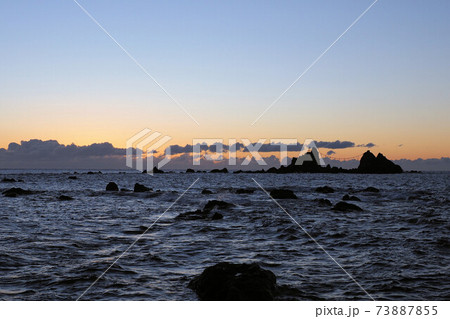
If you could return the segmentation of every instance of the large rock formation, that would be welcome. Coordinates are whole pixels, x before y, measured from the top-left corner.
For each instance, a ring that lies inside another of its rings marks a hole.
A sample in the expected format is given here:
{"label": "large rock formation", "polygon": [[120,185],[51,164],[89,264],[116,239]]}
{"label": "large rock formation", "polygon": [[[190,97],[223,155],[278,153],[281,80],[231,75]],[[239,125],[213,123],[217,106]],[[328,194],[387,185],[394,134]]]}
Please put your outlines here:
{"label": "large rock formation", "polygon": [[402,168],[398,165],[387,159],[384,155],[380,153],[376,156],[369,151],[365,152],[360,161],[360,163],[357,169],[358,173],[373,174],[388,174],[401,173],[403,172]]}

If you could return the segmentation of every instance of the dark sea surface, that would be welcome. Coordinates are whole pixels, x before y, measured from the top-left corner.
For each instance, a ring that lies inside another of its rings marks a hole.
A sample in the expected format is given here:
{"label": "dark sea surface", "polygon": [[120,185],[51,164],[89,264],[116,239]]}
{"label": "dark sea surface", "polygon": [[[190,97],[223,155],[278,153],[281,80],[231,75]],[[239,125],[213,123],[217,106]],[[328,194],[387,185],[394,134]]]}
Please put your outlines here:
{"label": "dark sea surface", "polygon": [[[82,300],[197,300],[196,294],[187,287],[189,281],[207,267],[223,261],[242,263],[256,262],[276,275],[278,283],[295,289],[291,298],[301,300],[368,300],[368,296],[337,264],[318,247],[318,243],[376,300],[450,300],[450,228],[449,211],[450,173],[430,173],[391,175],[323,174],[196,174],[168,173],[151,176],[144,174],[109,171],[92,175],[79,171],[76,181],[67,179],[74,172],[54,171],[0,171],[0,178],[13,178],[24,182],[0,183],[0,191],[15,187],[32,190],[37,193],[10,198],[0,195],[0,300],[76,300],[169,206],[173,205],[133,247],[83,296]],[[178,214],[203,208],[208,201],[214,199],[233,203],[235,207],[219,211],[225,216],[222,220],[175,220]],[[294,191],[298,198],[277,200],[317,242],[311,240],[298,225],[259,188],[252,178],[268,190],[285,187]],[[339,212],[320,204],[314,199],[325,198],[336,204],[346,194],[358,196],[362,202],[351,202],[363,208],[363,212]],[[105,186],[110,180],[131,191],[105,192]],[[136,182],[153,188],[153,192],[135,194],[132,190]],[[335,193],[323,194],[314,191],[316,187],[326,185],[335,189]],[[359,192],[369,186],[380,189],[379,193]],[[63,194],[73,197],[73,201],[59,201],[58,197]],[[198,177],[197,183],[174,204],[177,199]],[[236,194],[237,189],[255,190],[250,194]],[[215,194],[201,195],[203,188],[211,190]]]}

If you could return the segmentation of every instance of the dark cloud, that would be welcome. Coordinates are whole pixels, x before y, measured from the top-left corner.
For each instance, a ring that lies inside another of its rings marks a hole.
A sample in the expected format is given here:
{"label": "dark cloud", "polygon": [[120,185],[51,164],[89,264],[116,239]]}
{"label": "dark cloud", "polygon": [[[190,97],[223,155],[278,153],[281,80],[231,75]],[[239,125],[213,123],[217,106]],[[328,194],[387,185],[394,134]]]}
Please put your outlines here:
{"label": "dark cloud", "polygon": [[337,153],[331,150],[329,151],[325,154],[330,155],[336,154]]}

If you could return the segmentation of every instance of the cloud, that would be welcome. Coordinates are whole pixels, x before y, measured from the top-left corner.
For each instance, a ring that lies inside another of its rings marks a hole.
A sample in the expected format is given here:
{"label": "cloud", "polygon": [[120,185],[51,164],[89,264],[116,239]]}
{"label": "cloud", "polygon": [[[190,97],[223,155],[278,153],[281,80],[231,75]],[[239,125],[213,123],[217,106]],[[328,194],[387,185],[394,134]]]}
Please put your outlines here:
{"label": "cloud", "polygon": [[377,146],[373,143],[369,143],[365,144],[360,144],[356,146],[358,147],[364,147],[371,148]]}
{"label": "cloud", "polygon": [[329,151],[325,154],[330,155],[336,154],[337,153],[331,150]]}

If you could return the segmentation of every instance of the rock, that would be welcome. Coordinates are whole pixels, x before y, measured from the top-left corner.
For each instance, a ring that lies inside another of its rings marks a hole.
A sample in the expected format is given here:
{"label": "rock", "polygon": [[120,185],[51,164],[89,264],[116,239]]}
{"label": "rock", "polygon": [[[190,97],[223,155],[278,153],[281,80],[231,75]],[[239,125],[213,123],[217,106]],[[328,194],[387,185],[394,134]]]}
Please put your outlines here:
{"label": "rock", "polygon": [[208,201],[203,210],[205,212],[209,212],[215,208],[216,207],[220,208],[221,209],[228,208],[235,205],[219,200],[210,200],[212,201]]}
{"label": "rock", "polygon": [[77,178],[77,176],[69,176],[68,179],[71,180],[76,180]]}
{"label": "rock", "polygon": [[343,196],[342,200],[347,201],[361,201],[358,197],[354,196],[351,196],[347,194]]}
{"label": "rock", "polygon": [[147,170],[145,168],[142,172],[142,174],[147,174]]}
{"label": "rock", "polygon": [[326,199],[319,198],[321,199],[315,199],[315,201],[317,201],[319,205],[324,206],[332,206],[332,204],[330,200]]}
{"label": "rock", "polygon": [[188,168],[186,171],[186,173],[194,173],[196,172],[192,169]]}
{"label": "rock", "polygon": [[198,276],[189,282],[188,287],[195,291],[200,300],[217,301],[266,301],[273,300],[277,289],[276,281],[276,277],[271,271],[263,269],[255,263],[249,264],[235,264],[223,262],[207,268]]}
{"label": "rock", "polygon": [[334,210],[347,212],[345,211],[363,211],[359,206],[341,201],[342,202],[338,202],[332,209]]}
{"label": "rock", "polygon": [[33,194],[33,192],[29,190],[25,190],[21,188],[12,188],[7,190],[1,193],[7,197],[15,197],[18,195],[28,195]]}
{"label": "rock", "polygon": [[270,192],[270,196],[275,199],[297,199],[297,197],[294,193],[293,191],[286,189],[275,189]]}
{"label": "rock", "polygon": [[228,172],[227,168],[222,168],[224,169],[214,169],[209,172],[213,173],[228,173]]}
{"label": "rock", "polygon": [[250,189],[238,189],[234,192],[236,192],[236,194],[250,194],[254,193],[254,190]]}
{"label": "rock", "polygon": [[223,215],[217,212],[215,212],[211,218],[212,220],[216,220],[223,219]]}
{"label": "rock", "polygon": [[145,186],[141,184],[137,183],[134,186],[134,192],[144,192],[151,191],[152,189]]}
{"label": "rock", "polygon": [[201,193],[202,194],[208,195],[209,194],[213,194],[213,192],[207,189],[203,189]]}
{"label": "rock", "polygon": [[4,193],[4,196],[7,197],[13,198],[18,196],[17,195],[16,193]]}
{"label": "rock", "polygon": [[379,153],[376,158],[370,151],[366,151],[363,155],[360,161],[360,163],[357,169],[358,173],[375,174],[390,174],[401,173],[403,172],[402,168],[398,165],[387,159],[383,154]]}
{"label": "rock", "polygon": [[334,193],[334,189],[328,186],[322,186],[324,187],[319,187],[315,189],[316,192],[328,194],[326,193]]}
{"label": "rock", "polygon": [[58,197],[59,200],[64,201],[69,201],[75,199],[69,196],[63,195],[62,195]]}
{"label": "rock", "polygon": [[164,171],[159,169],[155,166],[152,171],[154,174],[160,174],[164,173]]}
{"label": "rock", "polygon": [[360,191],[362,192],[366,192],[379,193],[380,191],[380,190],[374,187],[368,187]]}
{"label": "rock", "polygon": [[117,184],[113,182],[109,182],[106,187],[106,191],[119,191],[118,185]]}
{"label": "rock", "polygon": [[130,192],[132,191],[126,188],[121,188],[120,191],[123,192]]}
{"label": "rock", "polygon": [[4,178],[0,181],[2,182],[7,183],[12,183],[17,182],[14,178]]}

